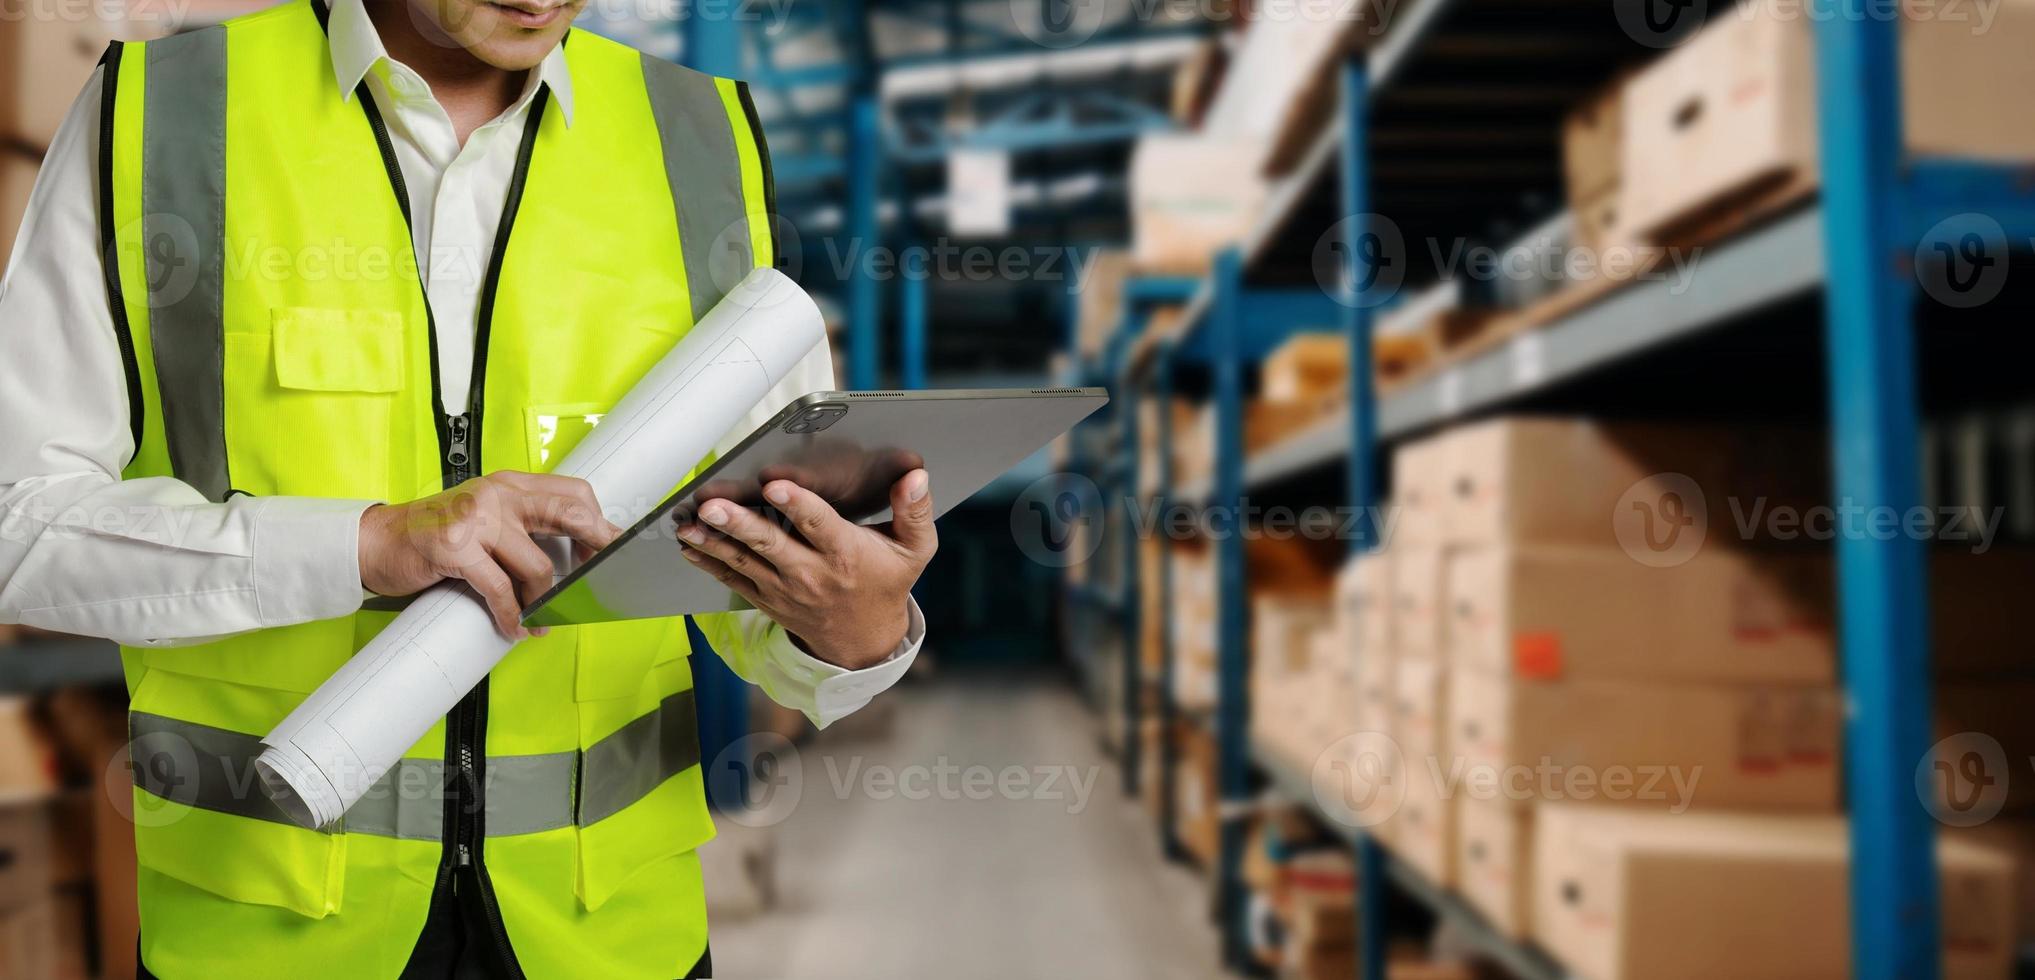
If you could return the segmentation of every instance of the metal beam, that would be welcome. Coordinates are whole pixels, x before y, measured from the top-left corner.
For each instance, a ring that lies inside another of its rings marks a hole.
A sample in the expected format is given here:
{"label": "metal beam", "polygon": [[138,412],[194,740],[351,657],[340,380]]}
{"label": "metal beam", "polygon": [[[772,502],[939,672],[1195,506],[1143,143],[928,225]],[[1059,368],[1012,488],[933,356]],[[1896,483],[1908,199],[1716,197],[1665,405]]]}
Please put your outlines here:
{"label": "metal beam", "polygon": [[[1916,282],[1906,268],[1914,246],[1904,233],[1910,219],[1900,167],[1903,149],[1898,20],[1860,16],[1819,18],[1816,30],[1823,209],[1828,270],[1827,349],[1836,496],[1842,512],[1909,514],[1920,502],[1919,423],[1913,314]],[[1931,694],[1925,542],[1906,535],[1880,536],[1855,526],[1843,528],[1837,540],[1840,635],[1849,710],[1846,746],[1852,859],[1851,879],[1852,972],[1864,980],[1934,980],[1942,967],[1934,824],[1917,796],[1914,772],[1930,750]]]}

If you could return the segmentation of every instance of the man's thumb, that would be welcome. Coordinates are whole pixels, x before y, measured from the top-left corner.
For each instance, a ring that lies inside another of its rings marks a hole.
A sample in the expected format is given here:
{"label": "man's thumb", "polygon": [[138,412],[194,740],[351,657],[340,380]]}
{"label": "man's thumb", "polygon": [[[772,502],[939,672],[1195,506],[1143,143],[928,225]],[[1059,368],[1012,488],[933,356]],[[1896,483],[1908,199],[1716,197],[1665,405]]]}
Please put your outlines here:
{"label": "man's thumb", "polygon": [[898,541],[913,552],[923,554],[932,551],[935,535],[929,473],[922,468],[907,474],[892,487],[893,534]]}

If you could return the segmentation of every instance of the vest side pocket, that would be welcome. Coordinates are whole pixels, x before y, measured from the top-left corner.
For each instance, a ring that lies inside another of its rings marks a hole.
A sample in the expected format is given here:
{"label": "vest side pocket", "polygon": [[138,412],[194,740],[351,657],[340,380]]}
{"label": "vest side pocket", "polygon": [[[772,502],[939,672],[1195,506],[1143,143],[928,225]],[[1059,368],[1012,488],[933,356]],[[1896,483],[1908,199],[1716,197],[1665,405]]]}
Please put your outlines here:
{"label": "vest side pocket", "polygon": [[242,741],[216,732],[242,732],[247,742],[257,738],[299,700],[290,693],[210,682],[162,670],[150,670],[137,687],[131,711],[180,720],[216,733],[185,738],[174,730],[159,730],[132,744],[135,766],[146,767],[164,796],[138,786],[133,789],[133,814],[138,865],[229,901],[280,908],[310,919],[321,919],[341,912],[347,853],[347,837],[229,812],[264,794],[249,757],[222,763],[221,743]]}

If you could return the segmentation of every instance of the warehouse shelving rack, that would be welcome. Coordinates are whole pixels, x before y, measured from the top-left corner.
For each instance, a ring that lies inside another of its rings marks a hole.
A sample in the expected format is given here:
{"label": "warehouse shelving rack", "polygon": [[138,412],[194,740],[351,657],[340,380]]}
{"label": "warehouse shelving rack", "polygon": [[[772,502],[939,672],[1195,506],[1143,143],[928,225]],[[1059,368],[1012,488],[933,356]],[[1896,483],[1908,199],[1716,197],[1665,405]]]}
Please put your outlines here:
{"label": "warehouse shelving rack", "polygon": [[[1345,291],[1337,317],[1351,344],[1350,412],[1246,460],[1241,452],[1242,374],[1267,339],[1285,336],[1319,310],[1291,308],[1282,320],[1252,306],[1253,278],[1292,260],[1296,233],[1331,189],[1334,214],[1369,216],[1382,181],[1371,136],[1405,78],[1459,78],[1422,61],[1473,53],[1494,35],[1543,40],[1507,48],[1529,54],[1571,41],[1596,54],[1587,30],[1564,35],[1556,4],[1500,4],[1492,0],[1416,0],[1368,51],[1342,66],[1340,110],[1291,175],[1272,188],[1268,213],[1195,291],[1182,339],[1127,372],[1125,391],[1147,379],[1159,397],[1170,397],[1172,372],[1198,355],[1209,369],[1217,422],[1216,474],[1206,482],[1167,490],[1172,500],[1220,505],[1303,472],[1342,464],[1349,504],[1360,514],[1379,503],[1380,450],[1395,440],[1580,379],[1617,374],[1639,354],[1659,351],[1781,302],[1821,298],[1824,318],[1822,353],[1836,499],[1901,512],[1920,504],[1914,259],[1925,238],[1964,234],[1958,218],[1977,211],[1997,222],[2011,240],[2035,240],[2035,183],[2010,169],[1966,161],[1904,159],[1901,134],[1898,23],[1850,10],[1815,18],[1822,176],[1819,201],[1714,247],[1684,293],[1643,282],[1381,399],[1371,387],[1371,298]],[[1845,535],[1837,548],[1842,673],[1849,705],[1847,797],[1851,815],[1853,971],[1867,978],[1932,977],[1939,973],[1939,921],[1932,824],[1916,798],[1912,769],[1929,745],[1931,692],[1924,543]],[[1228,533],[1218,554],[1221,705],[1216,716],[1224,822],[1217,886],[1226,961],[1245,970],[1239,868],[1254,760],[1277,791],[1314,807],[1309,780],[1250,750],[1244,689],[1248,660],[1242,541]],[[1522,977],[1556,977],[1563,971],[1536,950],[1503,938],[1472,912],[1388,855],[1361,829],[1341,827],[1359,855],[1360,976],[1383,978],[1383,911],[1388,881],[1435,911]],[[1462,234],[1445,210],[1401,189],[1392,213],[1428,207],[1438,216],[1418,231]],[[1345,283],[1364,283],[1372,272],[1359,248],[1341,252]],[[1540,74],[1594,70],[1606,82],[1602,61],[1570,56]],[[1159,453],[1170,461],[1170,412],[1161,412]],[[1574,100],[1583,92],[1558,89],[1547,97]],[[1372,548],[1376,536],[1364,532],[1352,547]],[[1161,711],[1171,706],[1171,684],[1163,684]],[[1502,72],[1482,89],[1514,80]],[[1156,585],[1170,597],[1169,575]]]}

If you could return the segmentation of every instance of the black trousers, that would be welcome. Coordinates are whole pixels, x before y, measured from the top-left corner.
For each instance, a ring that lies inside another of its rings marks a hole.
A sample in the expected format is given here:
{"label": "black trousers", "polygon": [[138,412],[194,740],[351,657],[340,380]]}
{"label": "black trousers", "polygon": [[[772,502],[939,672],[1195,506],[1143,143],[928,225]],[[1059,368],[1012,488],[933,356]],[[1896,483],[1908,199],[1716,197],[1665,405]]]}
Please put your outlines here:
{"label": "black trousers", "polygon": [[[710,946],[700,958],[680,980],[711,980],[713,974]],[[140,980],[161,980],[152,974],[141,960],[138,941],[137,946],[137,975]],[[461,973],[459,965],[446,965],[447,972],[438,975],[443,977],[490,976],[489,974]],[[405,976],[410,976],[419,963],[414,952],[410,967],[406,967]],[[513,974],[501,974],[500,976],[510,976]]]}

